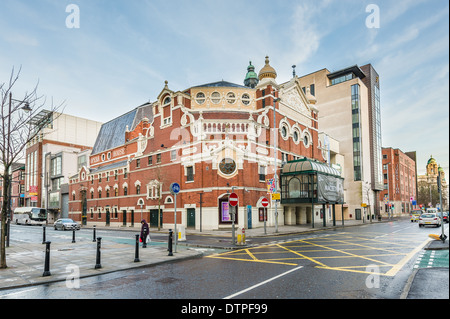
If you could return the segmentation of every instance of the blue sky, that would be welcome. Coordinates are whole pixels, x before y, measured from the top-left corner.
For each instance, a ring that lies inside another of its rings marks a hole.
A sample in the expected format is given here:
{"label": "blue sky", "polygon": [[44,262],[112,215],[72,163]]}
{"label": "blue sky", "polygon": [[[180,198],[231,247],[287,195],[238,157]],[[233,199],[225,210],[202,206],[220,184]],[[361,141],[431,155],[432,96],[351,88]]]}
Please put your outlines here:
{"label": "blue sky", "polygon": [[[417,151],[419,175],[423,173],[426,163],[431,153],[444,168],[449,181],[449,6],[446,0],[321,0],[260,0],[256,1],[242,0],[152,0],[116,1],[96,0],[0,0],[0,83],[8,80],[11,68],[22,66],[21,80],[14,91],[19,96],[39,82],[39,93],[56,102],[66,101],[65,113],[104,122],[108,121],[148,101],[154,101],[167,80],[172,91],[183,90],[195,85],[221,80],[242,84],[250,59],[259,71],[267,54],[278,73],[277,81],[281,83],[291,79],[293,64],[297,65],[297,75],[304,75],[324,68],[333,71],[353,65],[372,64],[380,75],[383,141],[383,146],[398,148],[403,151]],[[70,4],[76,4],[80,11],[80,28],[67,28],[66,19],[69,15],[65,8]],[[379,7],[380,28],[367,28],[366,19],[371,13],[365,9],[370,3]]]}

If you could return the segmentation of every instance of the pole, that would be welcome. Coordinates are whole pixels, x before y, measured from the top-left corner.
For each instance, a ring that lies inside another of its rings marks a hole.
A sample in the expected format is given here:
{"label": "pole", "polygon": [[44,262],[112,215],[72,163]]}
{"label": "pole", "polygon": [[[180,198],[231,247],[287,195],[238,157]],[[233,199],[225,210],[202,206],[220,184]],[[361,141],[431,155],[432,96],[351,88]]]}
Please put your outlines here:
{"label": "pole", "polygon": [[140,262],[139,255],[139,234],[136,234],[135,237],[135,257],[134,262]]}
{"label": "pole", "polygon": [[97,269],[102,268],[101,263],[101,254],[100,250],[101,246],[101,237],[98,237],[97,240],[97,247],[96,262],[95,269]]}
{"label": "pole", "polygon": [[[274,97],[273,102],[273,118],[274,124],[273,122],[274,128],[273,127],[274,132],[274,163],[274,187],[276,193],[278,191],[277,186],[277,143],[276,122],[276,102],[280,100]],[[278,203],[276,199],[275,201],[275,233],[278,233],[278,212],[277,207],[278,209]]]}
{"label": "pole", "polygon": [[172,247],[172,239],[173,233],[172,229],[169,229],[168,245],[168,249],[169,253],[168,256],[173,256]]}
{"label": "pole", "polygon": [[388,204],[387,202],[388,208],[387,210],[388,214],[388,219],[390,219],[390,193],[389,176],[389,167],[390,163],[385,164],[387,165],[387,200]]}
{"label": "pole", "polygon": [[264,207],[264,217],[263,215],[264,221],[264,234],[267,234],[266,228],[267,212],[267,207]]}
{"label": "pole", "polygon": [[45,244],[46,240],[46,227],[45,225],[41,226],[43,227],[43,237],[42,244]]}
{"label": "pole", "polygon": [[[231,206],[232,208],[232,245],[235,245],[236,241],[235,243],[235,206]],[[230,205],[229,206],[230,208]]]}
{"label": "pole", "polygon": [[174,222],[175,240],[174,251],[177,252],[177,239],[178,235],[177,230],[177,203],[176,198],[177,200],[177,195],[175,192],[174,197],[174,212],[175,224]]}
{"label": "pole", "polygon": [[96,227],[94,224],[93,229],[93,240],[91,241],[96,242]]}
{"label": "pole", "polygon": [[72,239],[72,243],[76,243],[75,236],[75,229],[73,229]]}
{"label": "pole", "polygon": [[438,187],[440,200],[440,204],[441,222],[441,235],[440,237],[443,243],[445,243],[446,237],[445,233],[444,232],[444,218],[443,220],[444,214],[442,203],[442,199],[441,178],[441,173],[442,172],[438,171]]}
{"label": "pole", "polygon": [[44,243],[46,244],[45,257],[44,272],[42,276],[44,277],[49,276],[51,276],[50,269],[50,246],[51,242],[48,241]]}
{"label": "pole", "polygon": [[202,197],[203,193],[198,194],[200,195],[200,204],[199,202],[200,206],[200,232],[202,232],[202,203],[203,203],[202,201]]}

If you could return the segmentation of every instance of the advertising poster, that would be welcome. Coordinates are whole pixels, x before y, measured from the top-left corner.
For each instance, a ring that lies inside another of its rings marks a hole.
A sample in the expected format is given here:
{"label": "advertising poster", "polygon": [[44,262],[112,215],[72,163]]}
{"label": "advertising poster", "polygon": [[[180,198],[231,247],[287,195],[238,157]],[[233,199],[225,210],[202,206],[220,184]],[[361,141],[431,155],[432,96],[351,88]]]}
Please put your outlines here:
{"label": "advertising poster", "polygon": [[220,204],[222,204],[221,211],[222,212],[221,217],[221,221],[223,222],[227,222],[231,221],[230,209],[229,204],[227,201],[224,201]]}

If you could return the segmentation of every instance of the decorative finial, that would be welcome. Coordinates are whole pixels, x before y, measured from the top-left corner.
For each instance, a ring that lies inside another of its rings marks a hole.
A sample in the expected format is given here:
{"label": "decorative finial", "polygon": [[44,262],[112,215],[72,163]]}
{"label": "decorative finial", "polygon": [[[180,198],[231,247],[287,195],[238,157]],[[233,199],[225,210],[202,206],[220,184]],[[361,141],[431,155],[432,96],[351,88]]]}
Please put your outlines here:
{"label": "decorative finial", "polygon": [[296,65],[292,65],[293,71],[293,75],[294,79],[296,76],[296,72],[295,71]]}

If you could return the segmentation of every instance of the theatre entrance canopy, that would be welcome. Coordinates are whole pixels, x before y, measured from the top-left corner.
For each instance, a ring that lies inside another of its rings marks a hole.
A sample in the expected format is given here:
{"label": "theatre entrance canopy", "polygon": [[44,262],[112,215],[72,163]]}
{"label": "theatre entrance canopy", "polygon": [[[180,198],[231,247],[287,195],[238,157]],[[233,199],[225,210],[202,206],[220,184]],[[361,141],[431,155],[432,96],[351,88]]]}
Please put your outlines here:
{"label": "theatre entrance canopy", "polygon": [[283,166],[281,174],[281,204],[294,204],[301,203],[324,204],[344,204],[344,191],[343,184],[344,180],[340,175],[339,171],[327,165],[317,161],[305,158],[300,160],[290,161]]}

